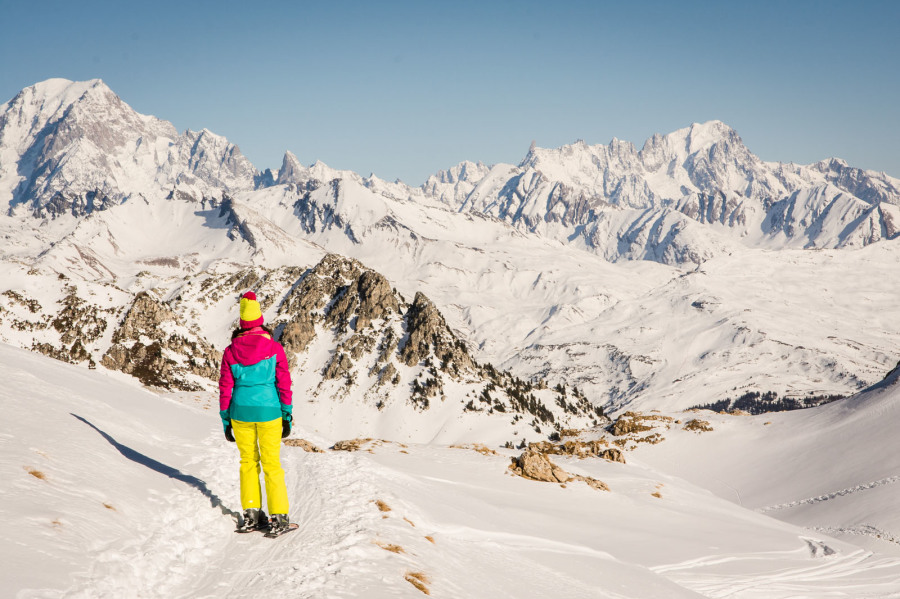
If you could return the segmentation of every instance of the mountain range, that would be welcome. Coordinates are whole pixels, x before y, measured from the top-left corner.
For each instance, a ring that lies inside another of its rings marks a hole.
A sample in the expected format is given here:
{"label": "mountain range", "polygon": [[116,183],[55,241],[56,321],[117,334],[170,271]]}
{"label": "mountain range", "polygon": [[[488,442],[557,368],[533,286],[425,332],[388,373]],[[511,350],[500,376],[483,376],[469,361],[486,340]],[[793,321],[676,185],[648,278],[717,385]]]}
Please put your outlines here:
{"label": "mountain range", "polygon": [[[753,155],[733,129],[716,120],[649,138],[641,148],[615,139],[606,146],[579,142],[556,149],[531,148],[519,165],[465,162],[436,174],[419,187],[336,170],[318,162],[307,167],[287,151],[278,172],[258,170],[231,142],[209,131],[178,133],[169,122],[136,113],[100,80],[77,82],[55,79],[25,89],[0,108],[0,226],[5,242],[0,254],[3,267],[3,340],[49,354],[102,367],[135,362],[125,350],[173,335],[164,327],[123,336],[118,333],[139,296],[153,301],[180,330],[177,347],[156,347],[158,354],[169,354],[180,387],[209,384],[216,347],[223,348],[234,316],[225,299],[211,306],[197,288],[206,279],[245,281],[247,287],[275,276],[283,286],[271,289],[267,318],[277,322],[291,288],[303,284],[327,255],[341,256],[359,272],[370,270],[385,278],[399,307],[420,295],[437,308],[450,334],[466,347],[471,360],[532,384],[578,388],[594,408],[657,407],[684,408],[757,392],[792,398],[849,394],[877,381],[896,364],[899,334],[894,284],[884,275],[899,261],[900,180],[832,159],[809,165],[766,162]],[[320,379],[344,343],[337,334],[307,368]],[[108,327],[68,318],[81,303],[105,311]],[[373,386],[355,375],[359,390],[347,395],[359,402]],[[403,388],[412,409],[413,384],[422,374],[406,376]],[[458,409],[428,430],[433,434],[461,414]],[[356,367],[376,359],[373,346]],[[334,302],[352,279],[336,285]],[[401,341],[408,323],[394,332]],[[321,382],[308,380],[311,395]]]}

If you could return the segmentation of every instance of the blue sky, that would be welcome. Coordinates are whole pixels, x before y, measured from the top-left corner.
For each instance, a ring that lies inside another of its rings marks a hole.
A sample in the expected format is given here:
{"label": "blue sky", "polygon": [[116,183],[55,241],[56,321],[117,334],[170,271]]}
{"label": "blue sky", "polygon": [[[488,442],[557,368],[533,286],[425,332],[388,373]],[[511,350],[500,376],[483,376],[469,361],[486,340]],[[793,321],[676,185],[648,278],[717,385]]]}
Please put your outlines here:
{"label": "blue sky", "polygon": [[613,136],[640,145],[655,132],[666,133],[693,123],[719,119],[736,129],[752,152],[764,159],[807,163],[838,155],[854,165],[900,176],[900,2],[565,2],[343,2],[302,2],[156,1],[144,4],[120,2],[1,2],[0,103],[27,86],[55,76],[75,80],[101,78],[132,108],[173,122],[179,130],[207,128],[234,141],[258,168],[278,168],[287,149],[307,165],[319,159],[334,167],[419,184],[430,174],[464,160],[519,163],[533,139],[541,147],[554,147],[577,140],[606,144]]}

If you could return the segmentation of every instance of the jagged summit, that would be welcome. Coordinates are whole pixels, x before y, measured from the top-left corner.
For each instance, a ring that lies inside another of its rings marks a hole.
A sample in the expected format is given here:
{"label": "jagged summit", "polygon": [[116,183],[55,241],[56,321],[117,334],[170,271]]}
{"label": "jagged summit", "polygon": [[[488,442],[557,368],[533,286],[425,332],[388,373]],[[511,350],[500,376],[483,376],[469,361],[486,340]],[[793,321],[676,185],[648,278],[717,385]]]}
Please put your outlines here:
{"label": "jagged summit", "polygon": [[689,126],[670,133],[663,137],[673,140],[683,139],[686,152],[690,154],[700,151],[722,141],[741,141],[735,130],[720,120],[712,120],[702,123],[694,123]]}
{"label": "jagged summit", "polygon": [[276,179],[276,184],[285,184],[298,181],[304,168],[297,157],[291,151],[286,151],[284,155],[283,160]]}

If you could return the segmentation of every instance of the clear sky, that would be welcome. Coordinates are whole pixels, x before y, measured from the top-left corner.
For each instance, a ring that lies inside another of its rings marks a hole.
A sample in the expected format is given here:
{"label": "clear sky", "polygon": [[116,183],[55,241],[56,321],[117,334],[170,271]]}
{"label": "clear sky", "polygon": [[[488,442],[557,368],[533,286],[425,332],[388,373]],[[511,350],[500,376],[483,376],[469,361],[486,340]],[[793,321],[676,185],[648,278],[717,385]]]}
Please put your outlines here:
{"label": "clear sky", "polygon": [[0,103],[25,87],[54,76],[78,81],[100,77],[133,109],[173,122],[179,130],[207,128],[230,139],[259,168],[278,168],[287,149],[307,165],[319,159],[334,167],[419,185],[430,174],[464,160],[519,163],[533,139],[541,147],[555,147],[578,140],[604,144],[614,137],[640,145],[655,132],[666,133],[693,123],[719,119],[736,129],[752,152],[764,159],[808,163],[836,155],[856,166],[900,175],[900,1],[658,2],[547,1],[359,2],[319,0],[312,2],[153,1],[148,2],[0,0]]}

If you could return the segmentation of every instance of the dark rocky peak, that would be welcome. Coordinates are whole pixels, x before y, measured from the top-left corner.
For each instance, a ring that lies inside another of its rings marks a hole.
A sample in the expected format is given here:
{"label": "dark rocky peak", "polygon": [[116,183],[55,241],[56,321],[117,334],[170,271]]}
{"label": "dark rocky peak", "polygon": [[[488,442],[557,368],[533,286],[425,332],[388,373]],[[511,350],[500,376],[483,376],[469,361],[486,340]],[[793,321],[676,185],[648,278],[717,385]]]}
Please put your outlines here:
{"label": "dark rocky peak", "polygon": [[[391,323],[398,324],[402,300],[383,275],[365,267],[358,261],[330,253],[303,276],[285,295],[278,308],[276,318],[286,350],[297,353],[305,351],[317,334],[317,328],[330,330],[336,341],[345,347],[352,346],[356,358],[360,358],[365,348],[372,350],[380,339],[383,344],[392,345],[391,341],[384,342],[385,337],[394,338],[398,336],[397,331],[391,330]],[[340,352],[335,352],[335,358],[340,361]]]}
{"label": "dark rocky peak", "polygon": [[[334,255],[328,255],[313,271],[312,275],[322,277],[321,271],[330,271],[331,283],[326,286],[333,291],[324,310],[325,322],[336,329],[340,333],[346,333],[351,327],[357,332],[362,332],[371,327],[373,320],[385,320],[400,312],[400,301],[388,282],[381,274],[363,267],[359,262]],[[326,298],[319,298],[319,303]]]}
{"label": "dark rocky peak", "polygon": [[358,261],[335,254],[328,254],[299,281],[285,296],[278,308],[278,314],[291,317],[318,314],[325,316],[328,311],[323,311],[339,294],[339,290],[348,287],[360,277],[363,267]]}
{"label": "dark rocky peak", "polygon": [[417,293],[412,304],[407,304],[384,276],[355,260],[330,253],[311,269],[244,269],[225,278],[208,277],[190,296],[203,295],[214,305],[233,293],[237,296],[248,289],[255,290],[264,310],[275,307],[275,315],[269,323],[294,362],[316,339],[334,346],[332,357],[323,367],[325,380],[345,377],[349,380],[362,380],[361,373],[383,372],[378,378],[379,383],[397,380],[397,364],[415,367],[428,364],[440,367],[440,371],[454,377],[477,369],[465,346],[449,328],[445,320],[433,303],[423,293]]}
{"label": "dark rocky peak", "polygon": [[289,151],[285,151],[282,163],[277,175],[276,184],[300,183],[305,179],[306,169],[295,155]]}
{"label": "dark rocky peak", "polygon": [[400,352],[401,361],[410,367],[424,361],[433,356],[439,360],[443,369],[448,369],[455,374],[475,370],[475,363],[468,354],[465,346],[448,327],[443,317],[431,301],[422,292],[417,292],[414,301],[405,314],[407,339]]}

